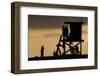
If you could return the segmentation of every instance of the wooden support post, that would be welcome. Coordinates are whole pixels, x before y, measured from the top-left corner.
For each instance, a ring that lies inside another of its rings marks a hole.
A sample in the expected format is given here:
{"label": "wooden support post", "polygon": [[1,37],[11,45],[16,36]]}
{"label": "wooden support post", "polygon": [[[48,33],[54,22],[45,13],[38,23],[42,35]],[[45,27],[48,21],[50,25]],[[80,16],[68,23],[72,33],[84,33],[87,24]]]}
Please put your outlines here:
{"label": "wooden support post", "polygon": [[80,42],[80,55],[82,55],[82,42]]}
{"label": "wooden support post", "polygon": [[63,55],[65,55],[66,47],[65,43],[66,43],[64,38],[63,40]]}

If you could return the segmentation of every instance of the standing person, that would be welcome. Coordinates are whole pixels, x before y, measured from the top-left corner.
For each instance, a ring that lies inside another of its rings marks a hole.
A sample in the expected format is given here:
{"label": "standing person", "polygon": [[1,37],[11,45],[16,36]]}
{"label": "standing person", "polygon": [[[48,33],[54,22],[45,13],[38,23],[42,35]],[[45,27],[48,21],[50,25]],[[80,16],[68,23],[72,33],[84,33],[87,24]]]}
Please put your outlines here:
{"label": "standing person", "polygon": [[77,44],[75,47],[74,47],[77,54],[79,54],[79,48]]}
{"label": "standing person", "polygon": [[74,49],[74,47],[70,46],[70,52],[73,56],[75,54]]}
{"label": "standing person", "polygon": [[64,26],[63,24],[62,29],[62,34],[64,39],[67,39],[68,35],[68,30],[67,26]]}
{"label": "standing person", "polygon": [[41,48],[40,53],[41,51],[41,57],[44,57],[44,46],[42,44]]}

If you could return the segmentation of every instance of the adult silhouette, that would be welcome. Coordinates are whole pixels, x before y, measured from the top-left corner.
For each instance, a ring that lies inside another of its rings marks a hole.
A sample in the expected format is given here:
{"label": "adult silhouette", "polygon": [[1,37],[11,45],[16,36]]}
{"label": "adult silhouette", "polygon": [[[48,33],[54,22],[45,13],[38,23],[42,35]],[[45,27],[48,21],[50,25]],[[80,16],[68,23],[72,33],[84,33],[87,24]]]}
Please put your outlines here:
{"label": "adult silhouette", "polygon": [[62,30],[63,39],[67,39],[68,35],[68,27],[63,25]]}
{"label": "adult silhouette", "polygon": [[44,46],[42,44],[41,48],[40,53],[41,51],[41,57],[44,57]]}

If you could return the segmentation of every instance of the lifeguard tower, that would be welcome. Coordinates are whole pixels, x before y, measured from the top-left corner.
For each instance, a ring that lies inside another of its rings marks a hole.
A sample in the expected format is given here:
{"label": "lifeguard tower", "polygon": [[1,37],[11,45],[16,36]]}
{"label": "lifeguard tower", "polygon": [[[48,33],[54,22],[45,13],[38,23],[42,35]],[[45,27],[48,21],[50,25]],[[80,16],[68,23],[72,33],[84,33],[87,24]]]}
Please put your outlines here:
{"label": "lifeguard tower", "polygon": [[[71,55],[82,55],[82,42],[84,42],[84,40],[82,40],[82,26],[83,22],[64,22],[64,25],[62,27],[62,35],[61,33],[60,38],[58,44],[56,46],[57,48],[55,52],[54,50],[54,56],[65,56],[70,54]],[[61,47],[63,50],[64,51],[61,51]],[[74,44],[75,43],[77,44]],[[71,53],[68,53],[69,52]]]}

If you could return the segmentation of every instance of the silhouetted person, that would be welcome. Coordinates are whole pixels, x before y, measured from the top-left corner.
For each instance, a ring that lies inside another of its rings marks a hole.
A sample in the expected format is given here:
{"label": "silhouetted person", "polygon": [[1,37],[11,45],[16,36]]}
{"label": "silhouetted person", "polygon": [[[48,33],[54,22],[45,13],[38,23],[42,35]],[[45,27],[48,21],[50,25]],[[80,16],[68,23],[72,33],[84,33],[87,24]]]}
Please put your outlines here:
{"label": "silhouetted person", "polygon": [[54,50],[53,55],[54,56],[56,56],[56,52]]}
{"label": "silhouetted person", "polygon": [[71,54],[75,54],[74,51],[74,47],[70,47],[70,52]]}
{"label": "silhouetted person", "polygon": [[79,54],[79,47],[77,45],[73,47],[70,47],[70,50],[71,54],[76,55],[74,54]]}
{"label": "silhouetted person", "polygon": [[41,51],[41,57],[45,56],[44,55],[44,46],[42,44],[41,48],[40,53]]}
{"label": "silhouetted person", "polygon": [[75,47],[74,47],[77,54],[79,54],[79,48],[77,44]]}
{"label": "silhouetted person", "polygon": [[65,40],[68,36],[68,30],[67,26],[64,26],[63,24],[62,31],[63,37]]}
{"label": "silhouetted person", "polygon": [[59,56],[57,50],[55,53],[55,56]]}

